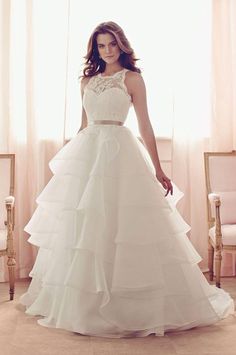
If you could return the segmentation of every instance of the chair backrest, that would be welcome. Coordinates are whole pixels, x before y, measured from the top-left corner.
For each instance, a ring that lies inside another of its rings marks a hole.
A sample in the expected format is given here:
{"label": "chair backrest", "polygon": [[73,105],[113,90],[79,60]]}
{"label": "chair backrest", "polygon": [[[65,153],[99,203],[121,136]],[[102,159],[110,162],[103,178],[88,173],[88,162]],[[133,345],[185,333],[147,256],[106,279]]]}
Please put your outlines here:
{"label": "chair backrest", "polygon": [[5,204],[5,198],[10,195],[14,196],[15,180],[15,154],[0,154],[0,229],[5,229],[4,221],[6,221],[7,215]]}
{"label": "chair backrest", "polygon": [[[221,201],[221,223],[224,224],[232,223],[236,223],[236,150],[231,152],[205,152],[204,154],[205,170],[206,182],[207,198],[210,193],[216,193],[220,195]],[[208,221],[210,226],[212,226],[214,222],[214,218],[213,218],[210,204],[208,198],[207,199],[208,211]]]}

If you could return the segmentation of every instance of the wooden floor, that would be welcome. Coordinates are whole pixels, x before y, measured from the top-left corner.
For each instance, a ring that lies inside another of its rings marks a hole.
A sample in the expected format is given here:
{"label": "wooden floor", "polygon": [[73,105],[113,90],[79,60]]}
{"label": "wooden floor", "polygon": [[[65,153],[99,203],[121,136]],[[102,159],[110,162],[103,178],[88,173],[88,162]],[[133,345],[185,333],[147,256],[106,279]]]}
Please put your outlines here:
{"label": "wooden floor", "polygon": [[[36,320],[41,317],[28,316],[24,312],[24,308],[18,302],[19,297],[27,288],[29,284],[29,280],[22,280],[16,283],[16,293],[14,301],[8,301],[8,285],[4,283],[0,283],[0,355],[7,355],[69,355],[155,355],[236,355],[236,316],[234,315],[211,326],[202,328],[197,328],[190,330],[177,333],[170,333],[162,337],[156,337],[152,335],[145,338],[134,338],[112,339],[97,337],[84,336],[63,330],[53,329],[43,327],[37,324]],[[236,301],[236,278],[224,278],[222,281],[222,286]]]}

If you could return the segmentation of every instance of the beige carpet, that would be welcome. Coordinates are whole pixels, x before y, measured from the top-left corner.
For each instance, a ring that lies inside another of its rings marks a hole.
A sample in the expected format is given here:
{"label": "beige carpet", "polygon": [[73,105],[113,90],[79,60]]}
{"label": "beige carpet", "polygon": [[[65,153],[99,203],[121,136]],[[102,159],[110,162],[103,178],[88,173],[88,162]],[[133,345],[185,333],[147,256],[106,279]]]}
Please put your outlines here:
{"label": "beige carpet", "polygon": [[[168,334],[163,337],[156,337],[152,335],[145,338],[111,339],[96,337],[85,336],[62,330],[46,328],[41,326],[36,323],[36,319],[41,318],[26,315],[22,306],[18,304],[19,297],[26,289],[29,283],[29,279],[16,282],[16,293],[14,301],[8,301],[8,285],[4,283],[0,283],[0,355],[62,355],[153,355],[236,355],[236,316],[231,316],[224,320],[212,326],[194,329],[177,333]],[[236,278],[224,278],[222,282],[222,287],[230,293],[236,301]]]}

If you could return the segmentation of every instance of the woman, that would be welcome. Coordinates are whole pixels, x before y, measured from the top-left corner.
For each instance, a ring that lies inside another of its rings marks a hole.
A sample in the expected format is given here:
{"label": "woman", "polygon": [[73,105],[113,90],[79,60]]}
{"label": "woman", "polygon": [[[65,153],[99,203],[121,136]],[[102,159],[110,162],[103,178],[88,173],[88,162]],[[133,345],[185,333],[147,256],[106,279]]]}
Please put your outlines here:
{"label": "woman", "polygon": [[[106,22],[99,25],[92,34],[89,42],[81,88],[83,105],[81,126],[77,135],[54,156],[49,165],[54,175],[37,199],[38,207],[25,229],[31,236],[28,241],[40,248],[34,267],[30,274],[32,280],[28,290],[19,300],[27,307],[26,314],[45,316],[37,322],[45,326],[67,329],[78,333],[106,337],[143,337],[150,334],[163,335],[168,331],[175,331],[212,324],[232,313],[234,309],[233,300],[226,292],[208,284],[197,264],[201,259],[186,236],[189,227],[180,216],[175,205],[181,194],[173,192],[173,184],[161,169],[154,136],[147,109],[145,85],[139,69],[135,65],[136,60],[132,49],[122,29],[113,22]],[[146,149],[124,124],[131,104],[133,105],[137,116],[140,134]]]}

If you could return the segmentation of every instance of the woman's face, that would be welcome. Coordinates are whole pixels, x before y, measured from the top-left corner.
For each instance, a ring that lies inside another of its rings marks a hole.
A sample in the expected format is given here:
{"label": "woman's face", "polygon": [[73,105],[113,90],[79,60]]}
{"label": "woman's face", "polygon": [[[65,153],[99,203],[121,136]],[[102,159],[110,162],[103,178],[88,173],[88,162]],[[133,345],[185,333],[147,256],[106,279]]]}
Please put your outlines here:
{"label": "woman's face", "polygon": [[121,51],[118,45],[114,36],[109,33],[104,33],[106,34],[98,34],[97,39],[97,44],[98,52],[103,61],[108,64],[112,64],[118,61]]}

